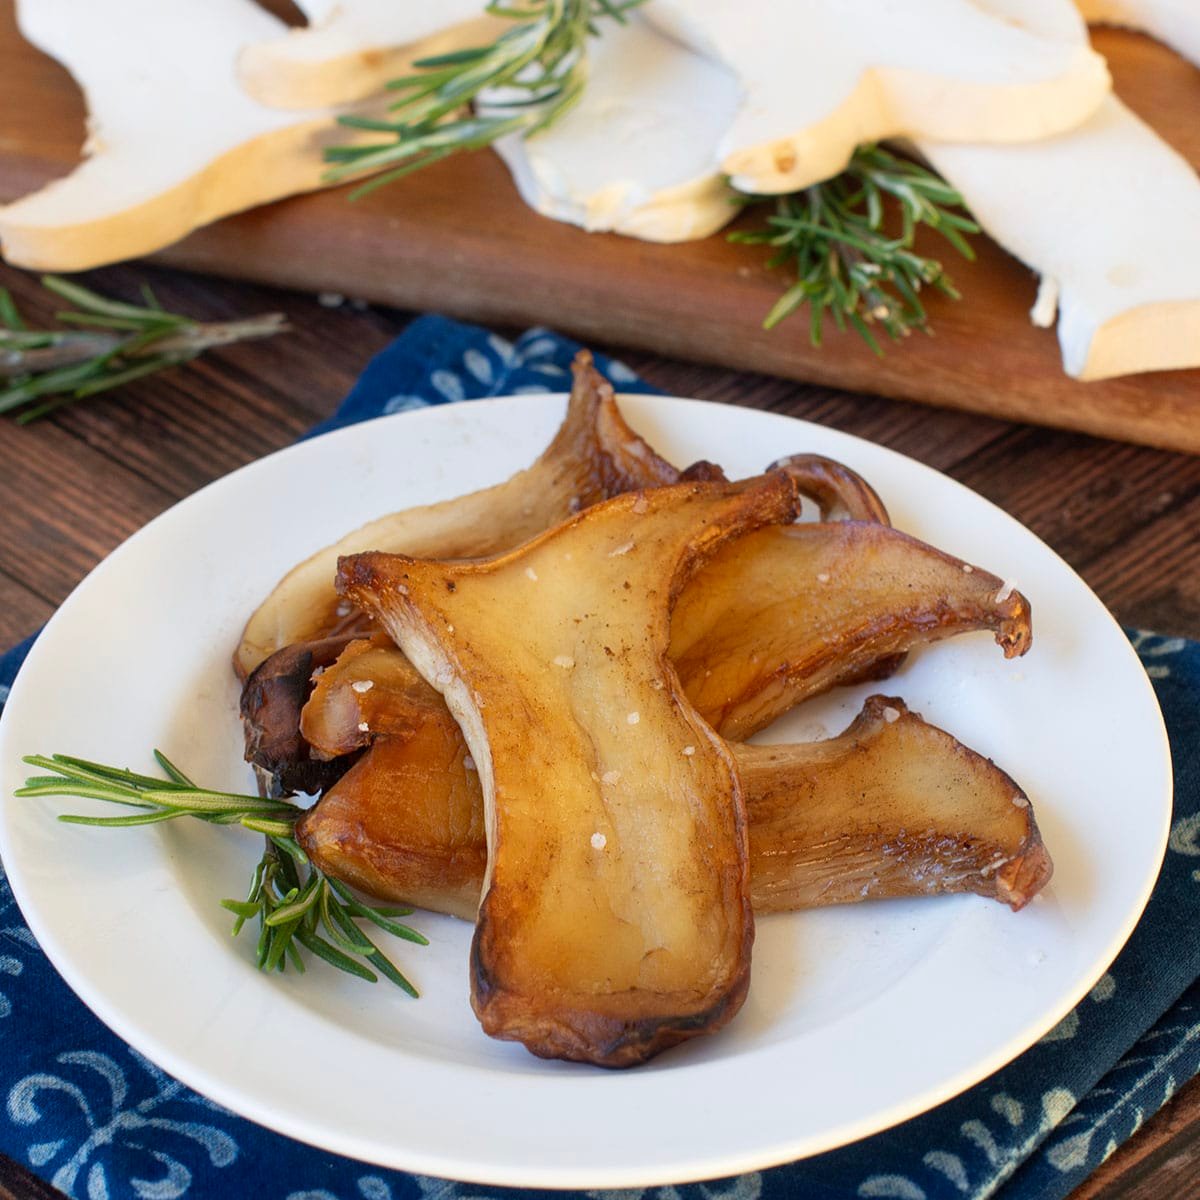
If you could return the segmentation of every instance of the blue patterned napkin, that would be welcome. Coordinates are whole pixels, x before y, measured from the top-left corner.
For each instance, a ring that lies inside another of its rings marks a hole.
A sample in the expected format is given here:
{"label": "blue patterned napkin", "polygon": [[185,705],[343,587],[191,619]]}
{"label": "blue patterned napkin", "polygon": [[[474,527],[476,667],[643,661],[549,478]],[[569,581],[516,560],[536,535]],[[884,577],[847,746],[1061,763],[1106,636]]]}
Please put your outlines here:
{"label": "blue patterned napkin", "polygon": [[[889,1198],[896,1200],[959,1200],[999,1195],[1004,1200],[1052,1200],[1064,1196],[1200,1069],[1200,938],[1193,936],[1200,910],[1200,644],[1138,632],[1132,636],[1162,703],[1176,759],[1176,808],[1166,864],[1147,912],[1120,957],[1075,1011],[1028,1052],[973,1090],[886,1133],[801,1163],[714,1183],[628,1193],[647,1200],[756,1200],[760,1197]],[[193,1093],[122,1043],[77,1000],[39,951],[0,873],[0,1149],[73,1196],[93,1200],[169,1200],[218,1194],[274,1200],[470,1200],[517,1193],[386,1171],[312,1149],[244,1121]],[[426,316],[371,362],[335,417],[316,432],[386,413],[507,393],[566,390],[575,344],[545,331],[531,331],[513,344],[480,329]],[[601,358],[598,365],[625,391],[652,391],[617,361]],[[0,704],[28,648],[28,641],[0,659]]]}

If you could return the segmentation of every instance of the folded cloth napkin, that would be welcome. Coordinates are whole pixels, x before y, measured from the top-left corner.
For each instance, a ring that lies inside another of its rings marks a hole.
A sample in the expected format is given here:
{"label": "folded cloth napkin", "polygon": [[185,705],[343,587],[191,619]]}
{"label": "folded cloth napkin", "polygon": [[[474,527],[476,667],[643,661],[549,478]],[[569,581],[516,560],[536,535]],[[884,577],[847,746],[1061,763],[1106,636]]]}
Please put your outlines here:
{"label": "folded cloth napkin", "polygon": [[[1200,940],[1193,935],[1200,917],[1200,643],[1133,632],[1132,639],[1158,692],[1175,754],[1175,814],[1166,864],[1147,911],[1121,955],[1078,1008],[1024,1055],[967,1093],[890,1131],[816,1158],[719,1182],[630,1193],[664,1199],[749,1200],[759,1197],[854,1198],[1052,1200],[1067,1194],[1200,1068]],[[271,1200],[476,1200],[511,1192],[377,1169],[291,1141],[237,1117],[193,1093],[122,1043],[77,1000],[40,953],[0,875],[0,1150],[77,1198],[157,1200],[222,1193]],[[386,413],[506,393],[565,390],[575,343],[538,329],[511,343],[484,330],[425,316],[373,361],[336,415],[316,432]],[[651,391],[622,364],[601,357],[598,365],[624,391]],[[0,659],[1,702],[28,648],[28,641]]]}

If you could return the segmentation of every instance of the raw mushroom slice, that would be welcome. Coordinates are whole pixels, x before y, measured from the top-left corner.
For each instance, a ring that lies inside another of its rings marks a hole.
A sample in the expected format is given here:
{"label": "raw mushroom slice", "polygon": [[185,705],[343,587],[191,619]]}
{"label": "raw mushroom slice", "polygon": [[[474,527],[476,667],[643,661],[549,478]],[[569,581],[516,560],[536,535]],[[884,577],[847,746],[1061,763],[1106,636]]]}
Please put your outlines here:
{"label": "raw mushroom slice", "polygon": [[[1142,372],[1200,366],[1200,205],[1200,178],[1194,168],[1115,97],[1109,97],[1085,124],[1058,137],[1015,146],[919,144],[919,150],[963,196],[970,211],[991,237],[1041,275],[1041,288],[1032,318],[1047,327],[1057,319],[1065,372],[1086,381]],[[1046,33],[1086,45],[1086,28],[1068,0],[986,0],[987,9]]]}
{"label": "raw mushroom slice", "polygon": [[[971,892],[1020,908],[1047,883],[1052,869],[1027,796],[1001,769],[914,714],[899,699],[873,696],[847,731],[827,741],[789,745],[730,745],[741,776],[748,820],[751,901],[759,914],[884,898]],[[487,862],[481,795],[473,772],[445,772],[446,743],[434,720],[411,741],[379,740],[299,822],[296,836],[320,869],[380,899],[474,920]],[[466,756],[466,745],[458,736],[455,756]]]}
{"label": "raw mushroom slice", "polygon": [[488,1035],[520,1041],[535,1054],[617,1067],[634,1065],[683,1040],[722,1027],[739,1010],[748,988],[753,921],[747,893],[746,833],[740,786],[730,752],[685,699],[666,660],[671,603],[687,577],[728,540],[767,524],[793,521],[800,505],[789,477],[778,472],[739,483],[693,483],[628,494],[599,504],[509,554],[481,563],[439,563],[379,554],[355,555],[339,564],[339,587],[355,604],[373,613],[425,678],[441,691],[464,735],[483,790],[488,866],[471,951],[471,1004]]}
{"label": "raw mushroom slice", "polygon": [[727,65],[742,85],[744,102],[720,149],[721,165],[739,190],[754,193],[789,193],[841,172],[858,144],[899,136],[930,140],[1014,143],[1045,137],[1075,127],[1093,113],[1111,86],[1104,60],[1089,47],[1040,37],[994,16],[972,0],[923,0],[919,3],[881,4],[876,0],[793,0],[784,11],[770,0],[659,0],[645,9],[647,19],[694,51]]}
{"label": "raw mushroom slice", "polygon": [[494,147],[510,169],[523,199],[538,213],[594,231],[612,231],[656,242],[672,243],[706,237],[733,219],[738,210],[719,168],[718,145],[734,118],[741,94],[737,80],[724,66],[691,52],[632,14],[622,25],[611,21],[589,45],[589,83],[577,103],[548,129],[528,138],[509,136]]}
{"label": "raw mushroom slice", "polygon": [[921,146],[925,155],[962,195],[978,222],[996,241],[1042,276],[1033,318],[1036,324],[1051,326],[1056,318],[1065,372],[1084,381],[1144,372],[1200,366],[1200,238],[1200,178],[1188,162],[1114,97],[1086,125],[1059,138],[1017,147]]}
{"label": "raw mushroom slice", "polygon": [[848,521],[763,529],[724,547],[682,592],[672,617],[670,655],[685,691],[704,717],[726,737],[742,741],[805,699],[840,684],[882,677],[897,665],[894,657],[918,645],[975,630],[991,630],[1007,658],[1025,654],[1031,642],[1030,606],[1023,595],[996,577],[883,524]]}
{"label": "raw mushroom slice", "polygon": [[325,107],[356,101],[383,90],[389,81],[410,74],[417,60],[491,42],[510,23],[484,13],[485,0],[438,0],[435,4],[414,0],[295,0],[309,27],[278,32],[274,38],[245,47],[237,61],[238,78],[247,92],[263,104],[285,108]]}
{"label": "raw mushroom slice", "polygon": [[1074,0],[1086,20],[1091,23],[1123,26],[1147,33],[1168,45],[1185,57],[1200,65],[1200,10],[1194,0]]}
{"label": "raw mushroom slice", "polygon": [[1042,842],[1028,797],[1003,770],[913,713],[898,699],[873,695],[845,733],[827,741],[793,745],[736,745],[732,747],[743,780],[750,828],[752,895],[756,911],[764,913],[882,898],[972,892],[1021,909],[1050,879],[1053,864]]}
{"label": "raw mushroom slice", "polygon": [[512,548],[593,503],[631,489],[673,483],[684,477],[627,426],[616,404],[611,386],[594,369],[590,355],[582,351],[573,366],[574,384],[564,420],[553,441],[533,465],[497,485],[431,505],[409,509],[372,521],[310,557],[287,574],[249,619],[234,657],[235,671],[243,680],[270,655],[293,643],[320,638],[344,618],[333,584],[338,557],[366,550],[395,551],[423,557],[460,558],[484,556]]}
{"label": "raw mushroom slice", "polygon": [[327,111],[283,113],[260,104],[239,88],[232,65],[242,45],[280,36],[287,27],[249,0],[110,0],[106,3],[81,3],[77,0],[20,0],[17,6],[20,29],[28,40],[63,64],[83,89],[89,116],[84,161],[66,177],[0,209],[0,242],[8,262],[27,268],[73,271],[150,254],[221,216],[323,185],[323,145],[347,139]]}

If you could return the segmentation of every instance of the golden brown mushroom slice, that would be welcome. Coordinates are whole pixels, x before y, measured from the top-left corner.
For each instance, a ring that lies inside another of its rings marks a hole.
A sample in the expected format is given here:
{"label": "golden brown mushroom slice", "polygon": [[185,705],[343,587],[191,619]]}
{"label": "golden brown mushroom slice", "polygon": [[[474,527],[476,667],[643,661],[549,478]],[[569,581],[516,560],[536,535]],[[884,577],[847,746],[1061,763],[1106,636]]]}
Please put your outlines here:
{"label": "golden brown mushroom slice", "polygon": [[412,556],[443,559],[480,557],[511,549],[585,507],[624,491],[678,482],[682,473],[664,460],[626,424],[614,400],[612,388],[594,368],[590,354],[582,350],[573,365],[574,384],[564,421],[550,445],[533,465],[497,485],[431,505],[408,509],[370,522],[291,569],[249,619],[234,656],[235,671],[242,681],[271,654],[294,643],[312,641],[329,633],[343,618],[333,584],[338,557],[366,550],[403,552]]}
{"label": "golden brown mushroom slice", "polygon": [[[474,916],[487,859],[482,792],[461,732],[440,694],[425,681],[401,651],[382,636],[351,642],[335,665],[320,676],[300,725],[315,760],[342,758],[344,774],[298,822],[298,835],[312,850],[312,860],[338,878],[376,896],[394,879],[403,881],[404,903],[431,910]],[[360,758],[349,757],[369,746]]]}
{"label": "golden brown mushroom slice", "polygon": [[1005,772],[940,729],[923,721],[895,697],[871,696],[852,725],[839,737],[803,745],[731,745],[742,778],[750,827],[752,894],[756,912],[765,913],[845,903],[863,899],[973,892],[1021,909],[1050,879],[1053,864],[1043,844],[1028,797]]}
{"label": "golden brown mushroom slice", "polygon": [[793,521],[799,505],[790,479],[777,473],[738,483],[695,483],[628,494],[595,506],[513,552],[485,563],[446,564],[378,554],[357,555],[340,563],[338,586],[356,605],[375,614],[425,678],[440,689],[464,734],[482,787],[489,862],[470,955],[472,1005],[487,1034],[523,1042],[535,1054],[617,1066],[631,1066],[686,1038],[713,1031],[737,1013],[748,987],[753,921],[747,893],[746,831],[739,781],[728,750],[684,698],[666,659],[671,604],[680,586],[724,541],[767,523]]}
{"label": "golden brown mushroom slice", "polygon": [[[900,699],[873,696],[847,731],[828,741],[779,746],[730,745],[740,770],[749,825],[751,901],[757,913],[788,911],[881,898],[971,892],[1021,908],[1047,883],[1052,869],[1026,794],[1000,768],[909,711]],[[474,920],[487,862],[482,793],[459,730],[445,708],[408,741],[381,738],[298,823],[296,836],[320,869],[378,898]]]}
{"label": "golden brown mushroom slice", "polygon": [[1029,601],[997,577],[887,526],[868,521],[844,521],[762,529],[724,547],[682,592],[672,617],[670,655],[688,696],[708,722],[730,740],[743,740],[807,698],[837,685],[890,675],[896,656],[920,644],[975,630],[991,630],[1007,658],[1025,654],[1032,641]]}
{"label": "golden brown mushroom slice", "polygon": [[330,760],[361,750],[379,738],[400,741],[411,737],[434,716],[444,712],[446,725],[453,725],[440,694],[430,686],[381,630],[372,636],[350,641],[336,661],[315,677],[310,698],[300,711],[299,732],[315,760]]}
{"label": "golden brown mushroom slice", "polygon": [[382,738],[375,742],[297,822],[296,837],[312,862],[326,873],[378,899],[475,920],[487,864],[483,798],[477,774],[462,764],[470,759],[466,743],[444,704],[437,716],[406,740]]}
{"label": "golden brown mushroom slice", "polygon": [[301,713],[310,693],[312,677],[341,660],[353,635],[337,635],[322,639],[290,645],[262,662],[246,681],[239,701],[245,736],[245,756],[253,765],[264,795],[285,795],[297,792],[315,792],[333,784],[349,763],[337,764],[313,754],[296,714]]}
{"label": "golden brown mushroom slice", "polygon": [[816,503],[823,521],[834,517],[858,521],[869,521],[890,525],[889,515],[881,498],[864,478],[841,462],[824,456],[808,453],[798,453],[777,460],[767,470],[782,470],[789,475],[800,493]]}

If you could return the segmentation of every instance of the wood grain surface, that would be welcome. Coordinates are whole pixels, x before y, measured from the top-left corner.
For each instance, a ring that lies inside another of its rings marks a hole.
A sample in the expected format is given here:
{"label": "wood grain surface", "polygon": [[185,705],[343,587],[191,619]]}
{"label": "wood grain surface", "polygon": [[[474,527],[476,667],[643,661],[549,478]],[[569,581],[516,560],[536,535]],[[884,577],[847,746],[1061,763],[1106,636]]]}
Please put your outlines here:
{"label": "wood grain surface", "polygon": [[[187,367],[65,409],[27,428],[0,421],[0,646],[34,632],[90,568],[145,521],[211,480],[286,444],[334,410],[368,359],[406,326],[407,314],[381,308],[325,307],[310,296],[191,276],[168,269],[124,267],[88,275],[88,284],[132,300],[142,279],[150,281],[166,305],[212,321],[273,309],[286,312],[294,331],[270,341],[229,348]],[[600,343],[666,391],[805,417],[885,444],[950,474],[1011,512],[1067,559],[1125,623],[1200,638],[1200,459],[961,412],[944,412],[764,376],[686,363],[608,343]],[[1085,1185],[1074,1200],[1140,1200],[1196,1194],[1200,1082],[1193,1082]],[[0,265],[0,286],[9,286],[32,322],[47,320],[55,306],[29,276]],[[0,1195],[41,1200],[46,1191],[22,1190],[20,1171],[0,1160]]]}
{"label": "wood grain surface", "polygon": [[[1200,371],[1170,372],[1081,385],[1062,374],[1056,337],[1027,321],[1036,290],[1033,274],[981,237],[978,262],[952,264],[963,303],[929,298],[935,337],[915,336],[877,360],[853,334],[830,332],[823,350],[810,347],[803,321],[766,333],[760,321],[779,294],[780,282],[765,270],[760,250],[730,244],[721,236],[680,246],[658,246],[610,235],[592,235],[533,214],[518,198],[503,166],[487,151],[441,164],[350,205],[344,189],[301,197],[237,216],[198,232],[162,254],[162,260],[197,271],[314,291],[335,291],[411,309],[435,310],[482,321],[551,324],[586,340],[606,341],[697,361],[1060,427],[1200,453]],[[84,136],[79,92],[64,71],[21,41],[14,27],[12,0],[0,0],[0,200],[14,198],[69,170]],[[1200,71],[1153,41],[1128,33],[1104,30],[1095,39],[1111,63],[1120,95],[1200,166]]]}

